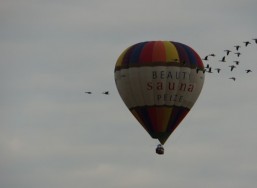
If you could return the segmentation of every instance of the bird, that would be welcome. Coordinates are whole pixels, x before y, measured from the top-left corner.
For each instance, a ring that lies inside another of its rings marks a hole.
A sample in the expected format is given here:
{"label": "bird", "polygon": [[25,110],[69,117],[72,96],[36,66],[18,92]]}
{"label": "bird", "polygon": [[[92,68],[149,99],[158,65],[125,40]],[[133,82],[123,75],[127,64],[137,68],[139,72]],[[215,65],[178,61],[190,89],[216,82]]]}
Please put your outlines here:
{"label": "bird", "polygon": [[249,69],[248,69],[247,68],[246,73],[249,73],[253,71]]}
{"label": "bird", "polygon": [[244,41],[243,44],[244,42],[246,47],[250,44],[252,44],[248,41]]}
{"label": "bird", "polygon": [[84,92],[87,94],[93,94],[91,93],[93,92],[89,91]]}
{"label": "bird", "polygon": [[229,66],[231,69],[232,72],[233,70],[236,66],[232,65]]}
{"label": "bird", "polygon": [[217,70],[218,73],[220,73],[221,69],[219,68],[214,69]]}
{"label": "bird", "polygon": [[235,62],[236,65],[239,65],[240,62],[238,61],[232,61]]}
{"label": "bird", "polygon": [[206,69],[204,69],[196,68],[196,72],[198,75],[199,71],[202,71],[204,74]]}
{"label": "bird", "polygon": [[225,56],[219,61],[222,62],[226,62],[225,57]]}
{"label": "bird", "polygon": [[105,91],[101,94],[109,95],[109,91]]}
{"label": "bird", "polygon": [[223,50],[225,51],[228,56],[231,51],[232,50],[230,50]]}
{"label": "bird", "polygon": [[207,64],[205,68],[210,68],[209,64]]}
{"label": "bird", "polygon": [[228,79],[232,79],[234,81],[237,79],[235,77],[231,77]]}
{"label": "bird", "polygon": [[213,73],[212,70],[212,68],[210,67],[207,72],[209,73]]}
{"label": "bird", "polygon": [[198,75],[199,71],[203,71],[201,72],[205,73],[206,69],[196,68],[196,72]]}
{"label": "bird", "polygon": [[201,60],[206,60],[207,61],[208,59],[208,55],[206,56]]}
{"label": "bird", "polygon": [[208,55],[209,56],[215,57],[215,54],[213,53]]}
{"label": "bird", "polygon": [[257,38],[251,40],[254,40],[257,45]]}
{"label": "bird", "polygon": [[238,55],[237,56],[238,58],[241,54],[242,53],[238,52],[234,54]]}
{"label": "bird", "polygon": [[237,51],[238,51],[241,46],[237,45],[233,46],[235,47]]}

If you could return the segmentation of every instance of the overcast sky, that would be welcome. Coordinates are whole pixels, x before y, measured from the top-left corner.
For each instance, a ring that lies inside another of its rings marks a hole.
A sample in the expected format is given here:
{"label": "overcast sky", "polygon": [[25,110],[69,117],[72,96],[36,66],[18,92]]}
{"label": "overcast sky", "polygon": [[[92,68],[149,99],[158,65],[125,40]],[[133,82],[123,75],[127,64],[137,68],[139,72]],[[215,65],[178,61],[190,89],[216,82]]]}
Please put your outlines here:
{"label": "overcast sky", "polygon": [[[1,0],[0,5],[0,188],[78,188],[82,187],[107,188],[126,188],[137,187],[144,188],[169,187],[184,188],[189,187],[230,188],[254,187],[257,183],[257,137],[256,117],[257,113],[257,45],[252,39],[257,37],[257,0],[126,0]],[[184,43],[195,49],[201,57],[211,53],[217,54],[203,63],[212,65],[214,74],[206,73],[205,83],[201,95],[191,111],[165,144],[165,156],[155,155],[155,148],[158,143],[149,136],[125,107],[117,91],[114,80],[114,66],[120,53],[130,45],[148,40],[169,40]],[[225,63],[218,62],[225,54],[224,49],[232,50]],[[241,62],[231,73],[228,66],[233,64],[236,59]],[[240,45],[241,56],[236,58],[234,45]],[[245,48],[243,42],[248,40],[252,43]],[[101,93],[106,90],[110,91],[109,97]],[[220,74],[215,71],[217,67],[223,68]],[[84,91],[92,91],[93,95],[86,95]],[[252,69],[252,73],[246,74],[245,69]],[[236,76],[236,81],[229,79]]]}

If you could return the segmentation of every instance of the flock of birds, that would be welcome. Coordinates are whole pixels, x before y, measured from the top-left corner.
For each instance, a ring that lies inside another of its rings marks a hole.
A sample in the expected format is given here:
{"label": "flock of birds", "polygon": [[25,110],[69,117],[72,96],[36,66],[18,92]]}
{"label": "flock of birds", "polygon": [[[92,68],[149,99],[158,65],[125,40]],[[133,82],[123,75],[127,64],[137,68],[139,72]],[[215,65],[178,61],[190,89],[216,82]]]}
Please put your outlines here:
{"label": "flock of birds", "polygon": [[[243,47],[247,47],[252,44],[257,44],[257,38],[255,38],[251,40],[245,41],[240,45],[233,45],[234,51],[227,49],[224,50],[224,54],[225,53],[219,60],[219,62],[224,63],[223,66],[227,61],[229,55],[230,57],[232,53],[233,54],[235,55],[235,59],[233,60],[233,64],[228,65],[227,68],[229,68],[230,72],[233,72],[235,68],[237,68],[240,63],[239,58],[242,54],[239,50]],[[206,62],[206,66],[205,67],[204,72],[208,73],[212,73],[216,72],[217,73],[221,73],[222,69],[220,67],[216,67],[210,66],[211,65],[207,62],[211,59],[210,58],[217,56],[216,55],[212,53],[207,55],[203,58],[201,59],[204,60]],[[251,69],[245,69],[245,73],[248,73],[246,74],[253,72]],[[228,78],[234,81],[236,80],[236,77],[234,76]]]}
{"label": "flock of birds", "polygon": [[[109,95],[109,91],[106,91],[102,92],[102,94],[107,95]],[[94,92],[89,91],[85,91],[86,94],[92,94]]]}
{"label": "flock of birds", "polygon": [[[238,67],[240,63],[239,58],[242,54],[239,50],[243,47],[248,47],[248,46],[253,44],[257,44],[257,38],[254,38],[254,39],[246,41],[245,41],[240,45],[233,45],[234,51],[227,49],[224,50],[225,54],[219,59],[219,62],[224,63],[223,66],[227,62],[228,56],[231,56],[231,54],[234,54],[236,58],[237,59],[233,60],[233,64],[228,65],[227,68],[229,68],[230,73],[231,72],[235,71],[233,70]],[[204,60],[206,62],[206,66],[204,68],[204,73],[212,73],[216,72],[217,73],[221,73],[223,69],[219,67],[215,67],[211,66],[210,65],[208,62],[210,59],[216,56],[214,53],[212,53],[207,55],[201,60]],[[247,74],[253,72],[251,69],[245,69],[245,73]],[[232,80],[236,82],[236,78],[237,77],[233,76],[228,78]],[[105,95],[109,95],[110,94],[109,91],[105,91],[101,93]],[[93,94],[93,92],[91,91],[85,91],[85,94]]]}

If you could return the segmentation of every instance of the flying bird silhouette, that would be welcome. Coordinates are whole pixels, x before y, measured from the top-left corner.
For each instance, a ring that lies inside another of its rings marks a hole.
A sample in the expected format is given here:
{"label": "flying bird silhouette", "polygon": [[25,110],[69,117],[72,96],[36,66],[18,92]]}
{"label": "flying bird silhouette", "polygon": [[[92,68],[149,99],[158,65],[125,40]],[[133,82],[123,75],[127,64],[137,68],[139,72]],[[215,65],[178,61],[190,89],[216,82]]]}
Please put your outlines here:
{"label": "flying bird silhouette", "polygon": [[101,94],[109,95],[109,91],[105,91]]}
{"label": "flying bird silhouette", "polygon": [[257,38],[251,40],[254,40],[257,45]]}
{"label": "flying bird silhouette", "polygon": [[238,61],[232,61],[235,62],[236,65],[239,65],[240,62]]}
{"label": "flying bird silhouette", "polygon": [[218,73],[220,73],[221,69],[219,68],[214,69],[217,70]]}
{"label": "flying bird silhouette", "polygon": [[223,50],[225,51],[228,56],[231,51],[232,50],[230,50]]}
{"label": "flying bird silhouette", "polygon": [[207,69],[203,69],[203,70],[199,68],[196,68],[196,72],[199,73],[199,71],[203,71],[204,74],[206,70]]}
{"label": "flying bird silhouette", "polygon": [[205,68],[210,68],[209,64],[207,64]]}
{"label": "flying bird silhouette", "polygon": [[88,91],[84,92],[87,94],[92,94],[92,92]]}
{"label": "flying bird silhouette", "polygon": [[248,41],[244,41],[243,44],[244,42],[246,47],[250,44],[252,44]]}
{"label": "flying bird silhouette", "polygon": [[234,81],[237,79],[235,77],[231,77],[228,79],[232,79]]}
{"label": "flying bird silhouette", "polygon": [[209,56],[215,57],[215,54],[212,53],[212,54],[207,55]]}
{"label": "flying bird silhouette", "polygon": [[212,70],[212,68],[210,67],[207,72],[209,73],[213,73]]}
{"label": "flying bird silhouette", "polygon": [[232,69],[229,70],[233,71],[234,67],[235,68],[237,67],[233,65],[228,66]]}
{"label": "flying bird silhouette", "polygon": [[237,56],[238,58],[241,54],[242,53],[238,52],[234,54],[238,55]]}
{"label": "flying bird silhouette", "polygon": [[253,71],[249,69],[248,69],[247,68],[246,73],[249,73]]}
{"label": "flying bird silhouette", "polygon": [[238,51],[241,46],[240,45],[236,45],[233,47],[235,47],[237,51]]}
{"label": "flying bird silhouette", "polygon": [[206,56],[201,60],[206,60],[207,61],[208,59],[208,55]]}
{"label": "flying bird silhouette", "polygon": [[221,62],[226,62],[225,57],[226,59],[225,55],[220,61]]}

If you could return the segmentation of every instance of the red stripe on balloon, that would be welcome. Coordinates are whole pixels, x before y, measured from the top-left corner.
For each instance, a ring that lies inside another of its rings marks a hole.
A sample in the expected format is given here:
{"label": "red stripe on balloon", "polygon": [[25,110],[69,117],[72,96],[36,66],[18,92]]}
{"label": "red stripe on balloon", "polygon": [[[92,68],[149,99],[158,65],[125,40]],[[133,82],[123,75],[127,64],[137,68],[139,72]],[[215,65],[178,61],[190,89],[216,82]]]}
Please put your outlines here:
{"label": "red stripe on balloon", "polygon": [[147,43],[142,50],[140,55],[139,62],[142,63],[148,63],[152,62],[152,54],[155,42],[152,41],[152,42]]}

